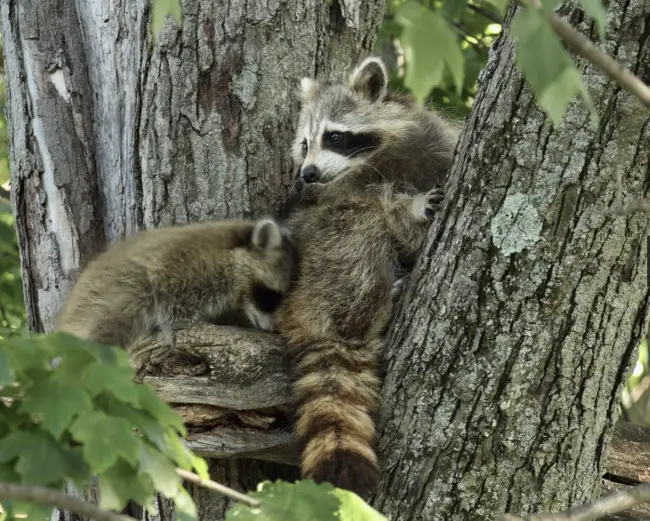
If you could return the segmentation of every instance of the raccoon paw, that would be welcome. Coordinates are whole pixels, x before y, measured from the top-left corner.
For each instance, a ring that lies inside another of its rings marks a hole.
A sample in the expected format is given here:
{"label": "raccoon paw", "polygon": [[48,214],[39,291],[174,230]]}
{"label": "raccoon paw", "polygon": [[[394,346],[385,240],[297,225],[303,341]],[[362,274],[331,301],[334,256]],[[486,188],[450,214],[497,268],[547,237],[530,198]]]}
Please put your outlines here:
{"label": "raccoon paw", "polygon": [[410,275],[407,275],[399,279],[394,282],[390,290],[389,294],[393,302],[397,302],[401,296],[408,281]]}
{"label": "raccoon paw", "polygon": [[442,204],[444,200],[444,190],[440,187],[435,187],[426,194],[424,203],[422,207],[422,216],[428,219],[428,220],[432,220],[435,214],[439,212],[442,208]]}

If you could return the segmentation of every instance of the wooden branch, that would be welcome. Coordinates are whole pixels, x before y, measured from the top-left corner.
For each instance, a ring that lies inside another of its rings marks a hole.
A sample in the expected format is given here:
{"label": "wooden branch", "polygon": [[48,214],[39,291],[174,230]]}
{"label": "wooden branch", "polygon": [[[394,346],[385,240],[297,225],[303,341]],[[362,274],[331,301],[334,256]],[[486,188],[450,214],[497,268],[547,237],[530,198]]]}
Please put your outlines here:
{"label": "wooden branch", "polygon": [[[145,376],[144,381],[150,384],[184,419],[189,431],[187,441],[190,448],[202,456],[221,459],[238,458],[257,459],[293,465],[298,465],[297,453],[291,442],[291,405],[290,382],[283,354],[282,342],[277,335],[233,327],[223,327],[206,324],[192,324],[185,328],[179,327],[175,332],[177,349],[185,353],[207,360],[208,373],[197,376]],[[636,426],[627,422],[619,422],[606,452],[606,478],[608,482],[631,485],[650,481],[650,429]],[[180,368],[150,363],[150,369],[155,372],[177,374]],[[157,336],[152,336],[144,344],[158,347],[162,345]]]}
{"label": "wooden branch", "polygon": [[260,501],[242,493],[209,479],[203,479],[198,475],[179,468],[175,469],[179,476],[185,480],[193,483],[210,490],[214,491],[236,501],[241,502],[251,507],[256,507],[260,505]]}
{"label": "wooden branch", "polygon": [[[174,365],[176,358],[170,363],[149,361],[144,366],[157,376],[143,376],[143,381],[152,385],[155,391],[179,413],[187,425],[189,434],[187,440],[189,447],[201,456],[220,459],[237,458],[257,459],[298,466],[298,456],[291,442],[290,417],[291,404],[290,383],[281,340],[277,335],[234,327],[225,327],[197,323],[175,329],[176,348],[184,354],[204,360],[208,373],[195,376],[180,376],[166,377],[160,374],[177,374],[183,369]],[[141,344],[158,350],[163,344],[157,334]]]}
{"label": "wooden branch", "polygon": [[560,513],[549,513],[528,515],[523,517],[508,514],[503,517],[505,521],[591,521],[604,518],[627,510],[633,507],[650,501],[650,484],[644,484],[638,486],[616,492],[612,494],[608,494],[592,503],[574,508]]}

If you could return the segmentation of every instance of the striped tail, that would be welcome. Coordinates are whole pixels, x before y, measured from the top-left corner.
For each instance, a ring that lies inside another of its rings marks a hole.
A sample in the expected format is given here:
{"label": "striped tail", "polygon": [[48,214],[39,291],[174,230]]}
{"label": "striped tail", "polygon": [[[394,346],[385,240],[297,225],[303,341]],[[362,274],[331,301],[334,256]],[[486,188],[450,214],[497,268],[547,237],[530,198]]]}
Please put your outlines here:
{"label": "striped tail", "polygon": [[377,339],[369,342],[331,341],[322,341],[292,349],[295,376],[294,391],[297,404],[297,420],[295,426],[295,435],[302,450],[301,469],[303,477],[313,479],[317,482],[329,482],[337,487],[349,490],[365,498],[374,490],[378,479],[378,467],[373,445],[375,434],[374,415],[377,409],[380,381],[377,373],[381,342]]}

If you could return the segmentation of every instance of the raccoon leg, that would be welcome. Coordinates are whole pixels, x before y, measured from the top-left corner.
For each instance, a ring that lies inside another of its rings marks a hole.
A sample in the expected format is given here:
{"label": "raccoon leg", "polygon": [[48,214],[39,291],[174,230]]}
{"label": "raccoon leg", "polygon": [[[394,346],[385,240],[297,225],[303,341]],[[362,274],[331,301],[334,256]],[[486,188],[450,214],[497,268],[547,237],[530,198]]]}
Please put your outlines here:
{"label": "raccoon leg", "polygon": [[397,302],[400,298],[409,279],[410,274],[408,274],[396,280],[393,284],[390,290],[389,294],[393,302]]}
{"label": "raccoon leg", "polygon": [[413,216],[416,220],[426,219],[429,221],[433,220],[435,214],[441,210],[444,199],[444,190],[439,187],[435,187],[428,192],[417,195],[411,199],[412,203],[411,211]]}
{"label": "raccoon leg", "polygon": [[401,194],[385,194],[382,198],[382,204],[389,233],[394,244],[400,256],[400,263],[405,266],[411,266],[419,253],[427,233],[432,218],[439,202],[441,196],[439,190],[435,189],[430,192],[412,197]]}

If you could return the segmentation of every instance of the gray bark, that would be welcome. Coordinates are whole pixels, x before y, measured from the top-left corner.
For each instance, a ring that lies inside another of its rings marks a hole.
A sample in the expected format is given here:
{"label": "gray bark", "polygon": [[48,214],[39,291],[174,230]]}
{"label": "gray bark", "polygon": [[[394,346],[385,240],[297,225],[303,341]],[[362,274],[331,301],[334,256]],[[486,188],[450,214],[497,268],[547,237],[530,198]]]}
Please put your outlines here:
{"label": "gray bark", "polygon": [[[621,389],[647,323],[646,237],[650,231],[650,218],[646,212],[615,216],[617,170],[622,174],[623,202],[648,195],[648,111],[582,60],[578,62],[602,120],[596,128],[590,125],[588,113],[580,102],[571,103],[564,123],[554,131],[545,119],[514,66],[513,42],[502,38],[492,51],[472,113],[465,126],[449,181],[449,199],[438,223],[433,225],[391,331],[378,446],[384,472],[373,505],[393,521],[410,520],[493,519],[502,512],[556,511],[591,500],[598,494],[604,454]],[[647,0],[609,1],[606,50],[643,79],[650,77]],[[562,13],[584,33],[595,39],[596,30],[575,7],[564,7]]]}
{"label": "gray bark", "polygon": [[[29,325],[33,331],[52,331],[63,299],[86,261],[108,243],[146,228],[223,218],[255,216],[276,211],[287,195],[292,175],[288,151],[299,104],[295,93],[300,76],[326,75],[347,68],[369,52],[383,14],[383,0],[336,0],[332,2],[288,0],[268,2],[184,0],[182,28],[169,21],[155,44],[148,29],[150,7],[148,0],[24,0],[0,0],[5,54],[12,196],[21,251]],[[252,489],[262,478],[296,477],[294,469],[263,462],[233,461],[212,463],[212,477],[238,489]],[[213,519],[223,515],[227,503],[213,494],[195,490],[201,513]],[[167,519],[171,514],[168,502],[160,501],[161,517]]]}

